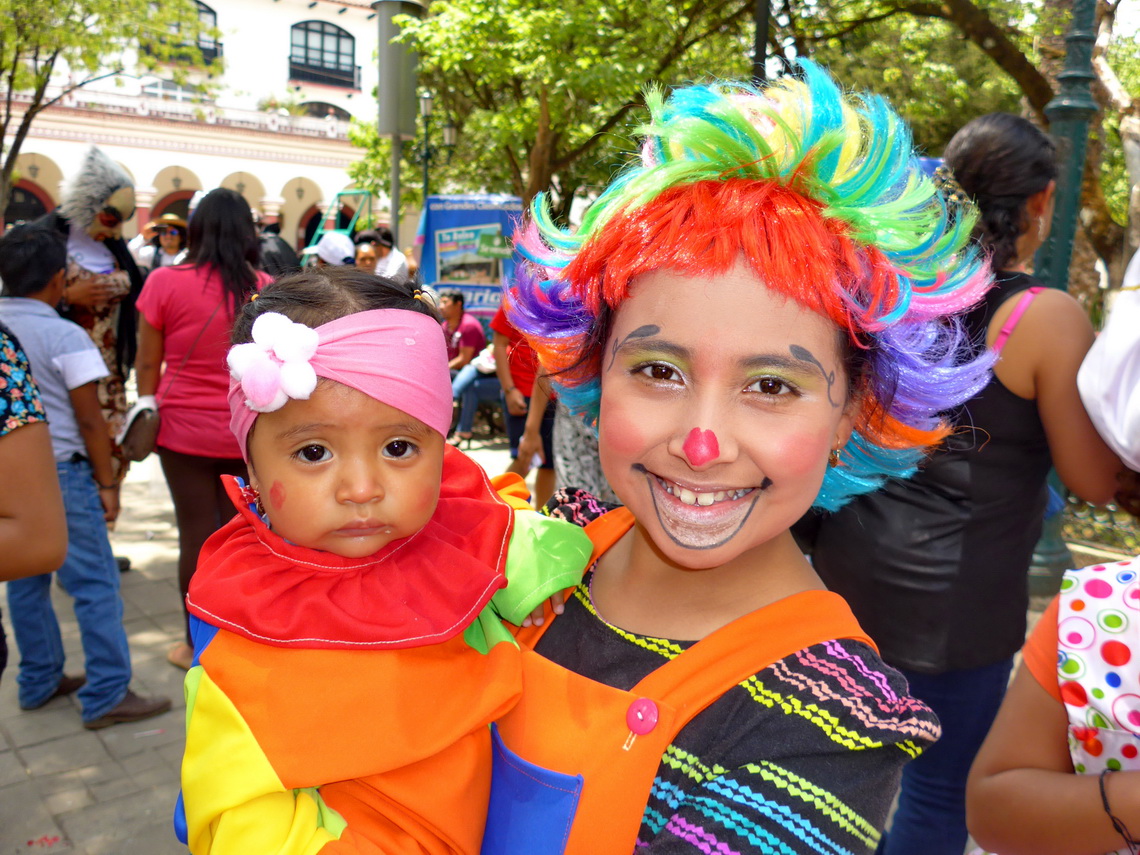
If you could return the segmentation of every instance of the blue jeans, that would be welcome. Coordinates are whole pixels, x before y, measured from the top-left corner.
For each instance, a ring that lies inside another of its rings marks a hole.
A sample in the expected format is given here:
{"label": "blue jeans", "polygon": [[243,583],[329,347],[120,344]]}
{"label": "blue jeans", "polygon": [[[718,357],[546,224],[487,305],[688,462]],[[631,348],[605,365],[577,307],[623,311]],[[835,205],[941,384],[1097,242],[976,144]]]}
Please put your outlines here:
{"label": "blue jeans", "polygon": [[[78,692],[84,722],[97,719],[124,700],[131,677],[131,662],[123,620],[123,607],[119,592],[120,576],[111,548],[99,496],[90,465],[85,461],[56,463],[66,513],[69,543],[66,558],[56,575],[73,600],[86,662],[87,682]],[[7,587],[10,618],[20,656],[17,684],[20,705],[39,706],[54,693],[63,675],[65,657],[59,626],[50,599],[51,573],[9,582]]]}
{"label": "blue jeans", "polygon": [[500,400],[500,384],[496,375],[490,375],[479,373],[473,364],[469,363],[456,374],[452,381],[453,399],[460,400],[460,411],[456,429],[456,433],[468,433],[472,432],[475,415],[480,402],[489,401],[496,402]]}
{"label": "blue jeans", "polygon": [[962,855],[968,838],[965,820],[965,788],[968,772],[1002,702],[1012,666],[1011,659],[988,666],[933,675],[901,670],[909,683],[911,693],[933,709],[942,724],[942,736],[936,744],[904,767],[898,805],[889,834],[884,836],[877,850],[882,855]]}

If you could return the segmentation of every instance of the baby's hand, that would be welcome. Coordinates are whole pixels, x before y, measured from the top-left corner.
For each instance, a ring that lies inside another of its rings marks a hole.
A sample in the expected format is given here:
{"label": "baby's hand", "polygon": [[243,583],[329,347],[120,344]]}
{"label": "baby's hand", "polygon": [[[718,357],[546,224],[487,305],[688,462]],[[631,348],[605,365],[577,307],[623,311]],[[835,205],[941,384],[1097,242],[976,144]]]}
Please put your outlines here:
{"label": "baby's hand", "polygon": [[[524,628],[531,626],[542,626],[545,620],[544,611],[544,605],[539,605],[529,616],[524,619],[521,625]],[[554,613],[559,615],[563,613],[564,609],[565,595],[565,591],[558,591],[549,598],[550,605]]]}

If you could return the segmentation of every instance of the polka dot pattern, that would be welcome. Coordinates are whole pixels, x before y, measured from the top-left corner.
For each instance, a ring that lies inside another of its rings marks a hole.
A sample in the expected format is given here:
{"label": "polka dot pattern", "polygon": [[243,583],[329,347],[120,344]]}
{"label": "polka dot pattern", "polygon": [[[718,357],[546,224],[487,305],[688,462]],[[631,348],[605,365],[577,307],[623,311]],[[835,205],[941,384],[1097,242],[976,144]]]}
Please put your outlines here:
{"label": "polka dot pattern", "polygon": [[1075,769],[1079,774],[1098,774],[1105,769],[1140,770],[1140,614],[1140,559],[1101,565],[1067,572],[1062,583],[1058,619],[1058,682],[1069,717],[1069,746]]}

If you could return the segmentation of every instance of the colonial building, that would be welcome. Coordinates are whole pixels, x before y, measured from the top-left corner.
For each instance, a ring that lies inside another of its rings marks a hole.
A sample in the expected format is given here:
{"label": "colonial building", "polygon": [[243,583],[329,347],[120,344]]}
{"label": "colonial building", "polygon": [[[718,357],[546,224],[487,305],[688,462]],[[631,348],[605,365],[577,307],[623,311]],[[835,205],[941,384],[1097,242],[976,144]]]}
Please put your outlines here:
{"label": "colonial building", "polygon": [[58,204],[60,183],[77,168],[82,152],[93,142],[121,164],[135,180],[138,212],[125,231],[132,235],[140,225],[169,211],[184,216],[194,192],[222,186],[239,191],[268,222],[279,221],[283,238],[295,245],[307,243],[330,200],[350,186],[346,168],[360,154],[348,141],[349,118],[375,121],[377,20],[368,0],[217,0],[197,3],[202,21],[220,30],[220,38],[205,38],[198,44],[207,60],[221,56],[225,70],[202,87],[201,74],[191,70],[187,82],[177,83],[172,67],[142,77],[118,75],[81,87],[37,117],[17,159],[18,180],[6,221],[28,219]]}

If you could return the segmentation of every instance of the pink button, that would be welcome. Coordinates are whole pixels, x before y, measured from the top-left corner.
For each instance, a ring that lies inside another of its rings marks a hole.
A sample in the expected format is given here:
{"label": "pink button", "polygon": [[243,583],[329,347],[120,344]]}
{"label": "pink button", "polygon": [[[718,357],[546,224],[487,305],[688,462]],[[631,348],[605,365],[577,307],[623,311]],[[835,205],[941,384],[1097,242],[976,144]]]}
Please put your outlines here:
{"label": "pink button", "polygon": [[656,727],[658,720],[658,709],[656,704],[651,700],[643,698],[633,702],[627,711],[626,719],[629,730],[634,734],[643,735],[650,733]]}

